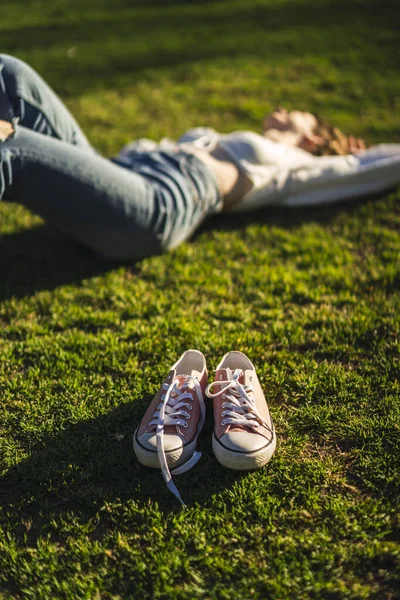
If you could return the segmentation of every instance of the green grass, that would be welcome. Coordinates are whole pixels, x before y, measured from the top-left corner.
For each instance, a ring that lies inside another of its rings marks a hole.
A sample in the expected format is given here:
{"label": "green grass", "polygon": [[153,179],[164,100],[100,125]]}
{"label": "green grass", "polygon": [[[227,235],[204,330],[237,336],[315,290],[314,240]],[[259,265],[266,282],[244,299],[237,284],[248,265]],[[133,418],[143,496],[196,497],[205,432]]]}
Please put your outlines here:
{"label": "green grass", "polygon": [[[278,210],[235,218],[220,217],[205,225],[193,239],[169,255],[151,258],[131,266],[101,262],[71,240],[57,234],[19,206],[0,205],[0,598],[87,599],[359,599],[392,600],[400,598],[400,408],[399,311],[400,193],[343,206],[286,212]],[[24,58],[45,76],[73,111],[95,146],[110,156],[133,137],[175,137],[192,125],[211,125],[224,132],[244,127],[257,130],[263,114],[278,104],[311,110],[369,141],[400,141],[400,62],[397,0],[318,0],[147,1],[109,0],[3,0],[0,6],[1,50]],[[246,352],[256,365],[278,432],[278,451],[265,471],[239,475],[221,468],[211,453],[212,410],[200,442],[202,461],[177,482],[189,508],[181,510],[167,491],[159,473],[139,466],[132,452],[132,433],[170,364],[190,346],[205,352],[211,372],[224,352],[235,348]]]}

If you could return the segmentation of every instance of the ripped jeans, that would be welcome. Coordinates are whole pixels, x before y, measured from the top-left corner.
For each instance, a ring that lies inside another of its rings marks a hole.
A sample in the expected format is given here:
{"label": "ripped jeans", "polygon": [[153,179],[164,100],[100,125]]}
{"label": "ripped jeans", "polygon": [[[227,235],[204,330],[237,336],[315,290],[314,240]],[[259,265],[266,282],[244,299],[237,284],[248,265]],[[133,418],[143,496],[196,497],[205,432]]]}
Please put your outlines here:
{"label": "ripped jeans", "polygon": [[36,72],[23,61],[7,55],[0,55],[0,120],[13,122],[15,134],[0,142],[0,200],[19,203],[36,213],[60,230],[72,236],[104,257],[120,260],[135,260],[173,248],[189,237],[206,217],[222,209],[222,202],[214,176],[205,164],[195,156],[179,149],[138,152],[133,164],[128,168],[114,160],[104,159],[93,149],[77,123],[63,103]]}

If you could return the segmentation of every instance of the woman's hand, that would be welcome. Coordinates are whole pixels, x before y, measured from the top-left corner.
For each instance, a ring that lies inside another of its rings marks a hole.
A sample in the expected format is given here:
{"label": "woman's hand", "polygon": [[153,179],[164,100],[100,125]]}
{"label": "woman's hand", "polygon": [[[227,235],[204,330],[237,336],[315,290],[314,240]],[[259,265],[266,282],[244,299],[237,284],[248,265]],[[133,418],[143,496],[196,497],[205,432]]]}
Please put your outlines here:
{"label": "woman's hand", "polygon": [[344,135],[337,127],[331,127],[320,122],[315,116],[310,113],[299,111],[288,111],[281,107],[279,107],[271,113],[265,116],[263,122],[263,135],[272,141],[298,147],[310,153],[318,156],[323,155],[337,155],[356,154],[367,148],[364,140],[351,136]]}
{"label": "woman's hand", "polygon": [[348,139],[348,143],[349,153],[353,154],[357,154],[361,151],[366,149],[366,145],[364,140],[360,138],[357,138],[353,136],[349,136]]}

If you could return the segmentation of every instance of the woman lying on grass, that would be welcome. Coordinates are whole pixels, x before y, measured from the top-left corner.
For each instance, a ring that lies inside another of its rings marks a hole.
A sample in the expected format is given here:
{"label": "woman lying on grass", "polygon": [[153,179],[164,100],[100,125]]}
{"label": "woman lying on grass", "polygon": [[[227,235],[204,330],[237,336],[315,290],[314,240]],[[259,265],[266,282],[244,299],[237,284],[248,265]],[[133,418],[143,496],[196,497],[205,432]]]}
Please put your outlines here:
{"label": "woman lying on grass", "polygon": [[187,239],[206,217],[221,211],[247,211],[274,205],[296,206],[313,205],[353,198],[383,191],[400,183],[400,144],[380,145],[366,149],[363,142],[324,125],[310,113],[278,109],[264,119],[262,135],[250,132],[223,134],[204,128],[190,130],[176,142],[165,140],[158,144],[147,140],[140,140],[126,147],[112,160],[103,159],[90,144],[67,108],[35,71],[18,59],[0,54],[0,199],[22,204],[61,230],[110,259],[134,260],[170,249]]}

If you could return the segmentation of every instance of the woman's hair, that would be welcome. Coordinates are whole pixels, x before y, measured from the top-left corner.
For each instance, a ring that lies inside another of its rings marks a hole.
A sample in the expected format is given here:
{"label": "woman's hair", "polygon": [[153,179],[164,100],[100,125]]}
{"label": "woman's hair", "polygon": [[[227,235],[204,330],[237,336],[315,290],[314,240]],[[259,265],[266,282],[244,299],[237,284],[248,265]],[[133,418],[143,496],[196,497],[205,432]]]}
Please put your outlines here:
{"label": "woman's hair", "polygon": [[321,137],[324,142],[316,148],[312,153],[319,156],[328,155],[345,155],[350,153],[349,137],[344,134],[341,130],[336,127],[330,125],[318,117],[317,118],[318,123],[315,132],[315,134]]}

